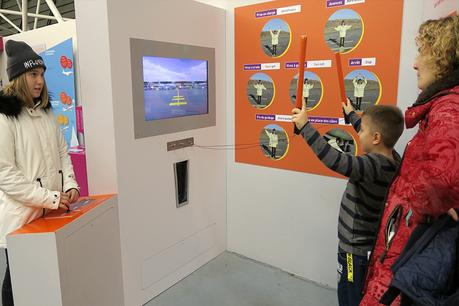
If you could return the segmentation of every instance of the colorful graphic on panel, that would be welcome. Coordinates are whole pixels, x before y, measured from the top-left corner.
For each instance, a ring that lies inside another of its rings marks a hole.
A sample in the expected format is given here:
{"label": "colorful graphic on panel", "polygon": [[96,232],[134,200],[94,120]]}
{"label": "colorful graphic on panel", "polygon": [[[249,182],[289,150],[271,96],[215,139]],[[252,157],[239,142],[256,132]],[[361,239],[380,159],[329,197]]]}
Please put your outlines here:
{"label": "colorful graphic on panel", "polygon": [[[307,146],[302,137],[293,133],[291,112],[297,101],[298,88],[303,87],[301,100],[305,103],[310,122],[335,149],[351,154],[361,154],[361,148],[356,131],[343,119],[342,95],[350,98],[357,113],[360,114],[373,105],[382,104],[396,105],[397,99],[403,5],[403,1],[335,0],[279,0],[235,8],[235,145],[259,143],[259,148],[235,150],[235,160],[238,162],[336,177],[342,177],[323,165],[317,157]],[[300,47],[302,34],[307,38],[306,57],[304,63],[300,63]],[[300,65],[304,65],[304,74],[298,87],[298,76]],[[337,61],[341,62],[342,73],[338,74]]]}
{"label": "colorful graphic on panel", "polygon": [[73,46],[72,39],[70,38],[46,50],[40,54],[45,62],[47,69],[45,75],[46,82],[51,98],[51,102],[56,119],[60,127],[69,148],[76,147],[79,145],[77,137],[76,117],[75,108],[75,84],[73,59]]}
{"label": "colorful graphic on panel", "polygon": [[46,50],[40,54],[44,60],[47,68],[45,76],[53,110],[56,120],[63,134],[68,146],[70,155],[74,169],[76,178],[80,188],[80,195],[85,196],[89,195],[87,175],[85,149],[82,143],[79,142],[79,138],[83,143],[83,123],[81,106],[76,107],[76,98],[74,68],[73,45],[72,37]]}

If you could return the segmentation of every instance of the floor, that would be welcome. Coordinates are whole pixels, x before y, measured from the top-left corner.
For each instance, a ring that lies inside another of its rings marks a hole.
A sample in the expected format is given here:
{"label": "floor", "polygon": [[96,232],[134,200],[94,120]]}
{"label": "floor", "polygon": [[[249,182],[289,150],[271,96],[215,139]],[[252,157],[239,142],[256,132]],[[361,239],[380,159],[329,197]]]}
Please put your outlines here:
{"label": "floor", "polygon": [[[298,278],[278,269],[229,252],[225,252],[189,276],[149,302],[144,306],[334,306],[338,305],[335,290],[315,283]],[[3,251],[0,251],[0,282],[3,281],[5,266],[5,257]]]}
{"label": "floor", "polygon": [[177,284],[150,301],[144,306],[301,306],[338,306],[336,290],[319,285],[315,283],[298,278],[276,268],[268,266],[233,253],[225,252]]}

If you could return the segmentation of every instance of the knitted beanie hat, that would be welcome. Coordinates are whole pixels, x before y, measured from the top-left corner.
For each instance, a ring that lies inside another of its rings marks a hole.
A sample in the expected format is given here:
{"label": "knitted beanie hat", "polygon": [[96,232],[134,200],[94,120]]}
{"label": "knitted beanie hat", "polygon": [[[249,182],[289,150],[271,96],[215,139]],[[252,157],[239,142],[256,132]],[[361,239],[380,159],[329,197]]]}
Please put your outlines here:
{"label": "knitted beanie hat", "polygon": [[8,40],[5,45],[5,49],[7,57],[7,74],[10,81],[29,70],[40,67],[46,69],[43,59],[27,44],[21,41]]}

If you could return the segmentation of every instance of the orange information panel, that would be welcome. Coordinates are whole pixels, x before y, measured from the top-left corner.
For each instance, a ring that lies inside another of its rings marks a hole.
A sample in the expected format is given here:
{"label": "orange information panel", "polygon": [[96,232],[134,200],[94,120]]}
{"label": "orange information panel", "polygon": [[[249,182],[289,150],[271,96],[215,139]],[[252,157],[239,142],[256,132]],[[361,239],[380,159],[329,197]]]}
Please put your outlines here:
{"label": "orange information panel", "polygon": [[[350,125],[345,123],[341,106],[340,83],[344,86],[346,96],[350,98],[358,113],[373,105],[380,104],[396,104],[399,66],[403,1],[397,0],[382,1],[366,0],[301,0],[297,1],[279,0],[235,9],[235,120],[236,148],[245,148],[237,151],[235,157],[238,162],[337,177],[341,176],[323,166],[300,135],[294,135],[290,111],[296,106],[301,40],[303,35],[307,37],[307,47],[304,74],[300,79],[303,88],[301,99],[306,102],[310,122],[314,125],[331,146],[338,150],[351,154],[361,154],[357,134]],[[337,66],[337,58],[341,63],[341,72]]]}

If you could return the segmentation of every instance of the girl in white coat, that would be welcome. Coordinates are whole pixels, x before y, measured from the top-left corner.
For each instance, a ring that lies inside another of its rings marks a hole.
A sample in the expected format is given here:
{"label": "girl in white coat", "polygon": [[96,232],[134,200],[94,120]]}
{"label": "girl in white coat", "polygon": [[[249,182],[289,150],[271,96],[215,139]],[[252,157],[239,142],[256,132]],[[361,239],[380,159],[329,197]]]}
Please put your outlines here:
{"label": "girl in white coat", "polygon": [[[7,57],[7,73],[10,82],[0,94],[0,248],[7,248],[6,236],[25,224],[29,223],[45,214],[47,210],[61,208],[68,209],[70,204],[78,200],[79,193],[72,166],[67,150],[67,145],[54,119],[44,78],[45,65],[41,57],[33,51],[27,43],[9,40],[4,44]],[[5,249],[7,260],[7,267],[2,288],[2,300],[3,306],[13,305],[13,299],[8,262],[8,256]]]}
{"label": "girl in white coat", "polygon": [[353,79],[354,91],[354,96],[356,100],[356,108],[357,110],[361,110],[362,98],[364,97],[364,93],[366,85],[367,85],[367,80],[364,78],[366,77],[361,76],[361,77]]}
{"label": "girl in white coat", "polygon": [[279,39],[280,31],[282,30],[272,30],[270,29],[269,31],[271,36],[272,52],[272,53],[274,56],[277,55],[277,47],[279,43]]}
{"label": "girl in white coat", "polygon": [[278,144],[278,136],[276,131],[277,130],[273,128],[271,133],[269,130],[265,129],[265,133],[266,133],[269,139],[269,146],[271,150],[271,158],[275,159],[276,157],[276,151]]}
{"label": "girl in white coat", "polygon": [[346,36],[347,29],[348,30],[353,26],[349,25],[346,25],[344,20],[342,20],[340,25],[334,28],[338,33],[339,31],[339,39],[340,37],[339,45],[340,49],[342,46],[344,49],[344,45]]}
{"label": "girl in white coat", "polygon": [[306,105],[307,107],[308,98],[309,100],[310,90],[315,86],[306,78],[304,79],[303,92],[303,98]]}

